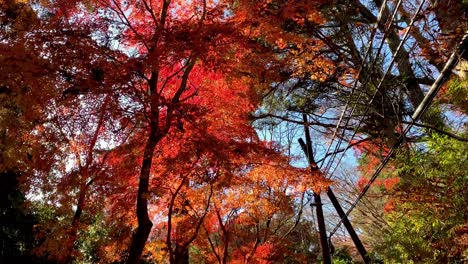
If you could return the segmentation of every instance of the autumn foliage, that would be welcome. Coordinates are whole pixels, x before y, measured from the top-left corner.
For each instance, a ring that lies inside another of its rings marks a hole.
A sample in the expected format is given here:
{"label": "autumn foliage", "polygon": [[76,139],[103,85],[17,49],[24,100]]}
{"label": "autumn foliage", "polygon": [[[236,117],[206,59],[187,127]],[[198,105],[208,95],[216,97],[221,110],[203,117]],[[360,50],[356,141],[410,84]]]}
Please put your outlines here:
{"label": "autumn foliage", "polygon": [[[371,175],[403,130],[403,122],[424,95],[422,87],[430,76],[424,72],[441,68],[445,49],[453,48],[455,41],[443,38],[463,31],[446,18],[447,14],[461,14],[452,8],[437,10],[426,5],[412,36],[416,51],[403,51],[390,78],[380,91],[376,84],[383,73],[379,69],[357,69],[367,62],[356,43],[384,30],[385,23],[377,23],[372,7],[381,1],[368,6],[358,1],[349,1],[349,9],[336,1],[216,0],[5,0],[0,2],[0,174],[9,180],[8,192],[25,195],[16,197],[17,210],[7,210],[28,219],[26,226],[35,237],[16,246],[39,260],[57,263],[251,263],[302,263],[318,261],[316,254],[319,249],[310,214],[305,206],[313,194],[319,195],[333,183],[332,176],[299,164],[293,143],[283,144],[285,140],[297,141],[298,131],[306,125],[320,136],[314,139],[314,148],[327,141],[335,127],[341,140],[350,142],[359,160],[360,176],[352,180],[361,191]],[[386,178],[376,180],[371,187],[372,194],[383,201],[385,214],[399,212],[398,202],[412,203],[418,199],[430,199],[426,191],[409,199],[400,187],[407,181],[393,162],[382,171]],[[291,123],[297,126],[276,138],[272,129],[267,136],[259,137],[260,121],[268,125]],[[408,30],[398,23],[389,28],[386,53],[395,53],[396,42]],[[398,17],[405,23],[414,7],[405,0]],[[349,120],[335,126],[342,108],[348,109]],[[361,96],[353,91],[353,81],[360,84]],[[310,117],[308,124],[294,119],[303,115]],[[441,115],[435,109],[432,117],[444,124]],[[375,102],[365,103],[375,90],[377,95]],[[429,25],[429,16],[439,20],[439,25]],[[386,59],[373,63],[378,67],[385,66]],[[336,154],[323,153],[325,162]],[[443,96],[443,104],[455,97]],[[363,139],[359,142],[353,139],[355,134]],[[323,155],[318,146],[317,160]],[[413,71],[413,64],[424,65]],[[404,147],[412,148],[410,140]]]}
{"label": "autumn foliage", "polygon": [[[315,7],[303,3],[296,5],[288,4],[281,7],[280,15],[261,11],[271,4],[267,2],[191,1],[41,1],[34,8],[17,1],[8,1],[1,6],[12,21],[11,32],[16,32],[1,47],[11,57],[2,57],[2,61],[17,58],[3,71],[9,74],[1,84],[9,92],[22,86],[31,89],[14,91],[18,98],[14,105],[32,116],[23,120],[37,119],[37,125],[26,127],[24,131],[33,131],[24,141],[43,145],[46,151],[32,150],[27,153],[37,165],[29,178],[32,193],[49,201],[42,205],[44,213],[42,222],[36,226],[39,243],[34,252],[64,264],[84,257],[77,245],[95,232],[110,232],[107,239],[100,239],[94,256],[106,262],[123,261],[136,264],[142,258],[177,263],[188,261],[189,249],[195,245],[205,252],[210,261],[228,262],[266,260],[281,253],[284,237],[291,226],[282,227],[295,212],[294,201],[315,184],[305,171],[291,167],[287,158],[271,144],[260,140],[251,125],[250,114],[257,109],[270,83],[283,78],[277,70],[289,62],[278,58],[266,45],[283,49],[290,45],[311,56],[321,48],[313,43],[306,44],[301,37],[283,31],[279,26],[283,20],[292,20],[299,24],[323,21]],[[14,67],[27,69],[21,76],[13,77]],[[107,230],[97,229],[96,225],[107,225]],[[47,157],[49,166],[41,165]],[[306,64],[297,61],[298,69]],[[222,237],[220,241],[213,241],[215,236]],[[262,64],[273,65],[266,70]],[[31,21],[38,24],[27,28]],[[312,66],[324,70],[323,65]]]}

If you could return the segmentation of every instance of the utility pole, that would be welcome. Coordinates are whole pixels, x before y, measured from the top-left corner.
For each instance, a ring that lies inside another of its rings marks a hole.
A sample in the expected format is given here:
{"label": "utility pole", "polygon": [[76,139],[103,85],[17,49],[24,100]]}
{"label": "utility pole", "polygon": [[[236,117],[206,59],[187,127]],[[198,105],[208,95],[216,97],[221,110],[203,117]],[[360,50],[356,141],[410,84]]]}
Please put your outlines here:
{"label": "utility pole", "polygon": [[[323,261],[324,264],[331,264],[331,257],[328,243],[327,239],[326,230],[321,200],[320,193],[313,192],[315,206],[316,208],[317,221],[319,230],[319,235]],[[311,174],[312,176],[318,172],[319,172],[318,168],[314,160],[311,142],[309,129],[307,125],[307,117],[304,113],[303,117],[304,121],[304,128],[305,132],[306,144],[300,137],[299,142],[308,159],[310,170],[311,168]]]}
{"label": "utility pole", "polygon": [[[330,186],[326,191],[329,198],[340,218],[343,222],[352,240],[363,260],[367,264],[372,262],[368,255],[366,250],[350,222]],[[314,199],[316,206],[316,210],[319,229],[320,237],[320,241],[324,263],[331,263],[331,258],[327,239],[322,206],[320,194],[314,193]],[[309,166],[311,169],[312,174],[321,173],[321,172],[316,163],[313,154],[310,133],[307,123],[307,116],[303,113],[304,126],[306,142],[304,142],[300,137],[299,142],[302,149],[308,158]]]}
{"label": "utility pole", "polygon": [[327,194],[334,207],[338,214],[341,220],[342,219],[343,219],[343,223],[347,230],[356,248],[361,256],[365,264],[371,263],[371,260],[367,253],[367,252],[359,237],[355,231],[344,211],[338,201],[334,193],[331,188],[332,187],[328,187],[327,192]]}

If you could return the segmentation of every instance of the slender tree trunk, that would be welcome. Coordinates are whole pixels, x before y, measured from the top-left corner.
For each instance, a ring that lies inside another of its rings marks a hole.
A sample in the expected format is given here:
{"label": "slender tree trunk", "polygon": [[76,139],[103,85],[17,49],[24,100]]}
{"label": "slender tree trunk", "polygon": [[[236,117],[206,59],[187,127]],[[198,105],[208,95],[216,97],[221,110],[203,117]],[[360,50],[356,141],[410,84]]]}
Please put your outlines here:
{"label": "slender tree trunk", "polygon": [[222,264],[226,264],[228,263],[229,249],[229,241],[230,237],[228,232],[227,231],[224,235],[223,240],[224,240],[223,253]]}
{"label": "slender tree trunk", "polygon": [[65,264],[70,263],[74,260],[75,256],[74,253],[75,243],[77,239],[80,220],[85,204],[85,199],[86,195],[87,187],[86,185],[82,185],[80,188],[78,201],[77,204],[77,208],[74,214],[70,230],[68,234],[68,239],[66,249],[67,253],[64,259],[60,260],[59,263],[63,263]]}
{"label": "slender tree trunk", "polygon": [[[222,262],[220,259],[214,247],[212,246],[213,251],[216,255],[217,258],[220,263],[225,264],[227,263],[229,252],[228,254],[229,244],[229,238],[230,240],[229,232],[226,227],[226,226],[223,222],[223,220],[218,209],[216,209],[216,213],[218,221],[222,231],[222,236],[221,236],[223,243],[223,253]],[[228,224],[229,218],[229,216],[227,220],[226,219],[226,224]]]}
{"label": "slender tree trunk", "polygon": [[157,127],[152,125],[150,133],[144,151],[144,155],[140,173],[137,197],[137,209],[136,211],[138,223],[137,229],[133,236],[129,251],[129,255],[126,264],[136,264],[140,262],[141,256],[153,224],[149,218],[148,211],[149,180],[153,156],[155,148],[160,138],[157,133],[158,132]]}
{"label": "slender tree trunk", "polygon": [[77,204],[77,208],[74,214],[72,222],[68,240],[69,246],[67,255],[64,260],[64,263],[71,263],[75,257],[73,253],[78,235],[79,224],[80,222],[81,216],[85,207],[86,199],[86,194],[89,187],[93,181],[93,179],[89,180],[89,168],[92,162],[93,158],[93,151],[95,146],[101,129],[104,123],[105,110],[110,100],[110,96],[106,96],[106,97],[100,109],[99,121],[89,146],[84,167],[82,167],[80,162],[80,173],[82,177],[82,182],[80,186],[78,199]]}
{"label": "slender tree trunk", "polygon": [[145,146],[143,160],[140,173],[137,197],[137,208],[136,212],[138,223],[137,230],[133,236],[129,251],[129,255],[126,262],[128,264],[136,264],[140,262],[141,256],[145,245],[152,227],[152,223],[149,218],[148,211],[149,181],[150,174],[155,147],[163,137],[167,135],[172,123],[174,108],[179,102],[180,97],[186,89],[189,75],[195,64],[196,58],[191,58],[188,63],[181,80],[181,84],[171,100],[172,104],[168,108],[164,124],[162,128],[159,127],[159,97],[157,94],[157,84],[158,72],[153,72],[148,82],[149,90],[149,95],[154,97],[151,101],[150,132],[148,139]]}
{"label": "slender tree trunk", "polygon": [[177,245],[174,251],[174,256],[173,260],[174,260],[172,264],[189,264],[189,251],[188,247],[185,247]]}

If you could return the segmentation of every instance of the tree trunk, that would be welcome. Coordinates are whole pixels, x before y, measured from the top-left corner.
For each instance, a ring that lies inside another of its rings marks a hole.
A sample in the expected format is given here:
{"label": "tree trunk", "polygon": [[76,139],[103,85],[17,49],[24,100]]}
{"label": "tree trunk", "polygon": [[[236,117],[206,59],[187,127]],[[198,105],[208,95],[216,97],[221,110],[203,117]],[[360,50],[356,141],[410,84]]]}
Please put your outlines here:
{"label": "tree trunk", "polygon": [[85,200],[87,188],[85,184],[80,187],[79,198],[77,204],[77,208],[74,215],[72,222],[71,228],[69,234],[67,246],[66,250],[68,251],[66,256],[61,263],[71,263],[75,258],[74,252],[73,252],[75,248],[75,243],[77,239],[78,234],[77,236],[81,216],[85,205]]}
{"label": "tree trunk", "polygon": [[80,222],[81,216],[85,207],[86,198],[86,194],[89,187],[94,179],[88,179],[89,173],[89,168],[92,162],[93,158],[93,151],[95,146],[101,129],[104,123],[105,110],[110,100],[110,96],[107,95],[100,109],[100,113],[99,120],[97,127],[89,146],[84,167],[83,168],[79,162],[80,169],[80,173],[82,177],[82,182],[80,186],[79,193],[79,197],[77,203],[77,208],[74,215],[72,222],[71,229],[69,234],[68,243],[69,248],[67,248],[68,252],[65,258],[64,263],[70,263],[75,259],[74,253],[75,245],[78,235],[78,230]]}
{"label": "tree trunk", "polygon": [[174,251],[174,256],[173,260],[174,262],[170,264],[189,264],[189,251],[188,247],[184,247],[177,245]]}
{"label": "tree trunk", "polygon": [[148,211],[149,179],[154,151],[157,144],[160,139],[157,135],[157,127],[152,126],[150,134],[145,147],[142,165],[140,173],[137,197],[137,209],[136,211],[138,223],[137,231],[134,233],[130,247],[128,258],[126,262],[128,264],[136,264],[140,262],[141,256],[153,224],[149,218]]}

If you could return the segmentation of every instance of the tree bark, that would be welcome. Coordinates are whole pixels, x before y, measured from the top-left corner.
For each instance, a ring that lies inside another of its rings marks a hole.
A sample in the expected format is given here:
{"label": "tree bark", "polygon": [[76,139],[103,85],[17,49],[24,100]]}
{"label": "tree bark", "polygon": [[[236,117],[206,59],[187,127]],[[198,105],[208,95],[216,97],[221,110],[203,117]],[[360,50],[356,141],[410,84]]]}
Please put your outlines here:
{"label": "tree bark", "polygon": [[184,246],[176,245],[176,247],[174,251],[174,260],[173,264],[189,264],[189,251],[188,247]]}
{"label": "tree bark", "polygon": [[70,263],[74,260],[75,256],[73,251],[75,247],[74,245],[76,241],[78,236],[78,232],[81,216],[85,207],[86,201],[86,194],[89,187],[92,183],[94,179],[89,179],[89,170],[93,160],[93,151],[95,146],[101,129],[104,124],[105,110],[110,100],[109,94],[105,99],[100,109],[100,114],[98,123],[96,129],[89,145],[86,158],[84,167],[81,166],[81,162],[79,162],[80,169],[80,173],[82,177],[80,186],[79,191],[79,195],[77,203],[77,207],[72,221],[70,232],[69,231],[68,244],[69,248],[67,248],[68,252],[66,258],[64,259],[64,263]]}
{"label": "tree bark", "polygon": [[149,218],[148,211],[149,180],[149,179],[154,151],[157,144],[160,139],[157,132],[158,132],[157,127],[152,126],[151,129],[150,134],[146,143],[143,160],[140,173],[137,197],[137,208],[136,212],[138,221],[138,226],[131,243],[128,258],[126,262],[128,264],[136,264],[140,262],[141,256],[153,224]]}
{"label": "tree bark", "polygon": [[82,186],[80,186],[79,196],[77,204],[77,208],[74,214],[73,220],[72,221],[71,228],[68,235],[67,248],[67,256],[59,262],[62,263],[66,264],[67,263],[71,263],[75,258],[74,250],[75,248],[75,243],[77,239],[80,220],[85,204],[85,200],[86,196],[87,186],[86,184],[82,184]]}

